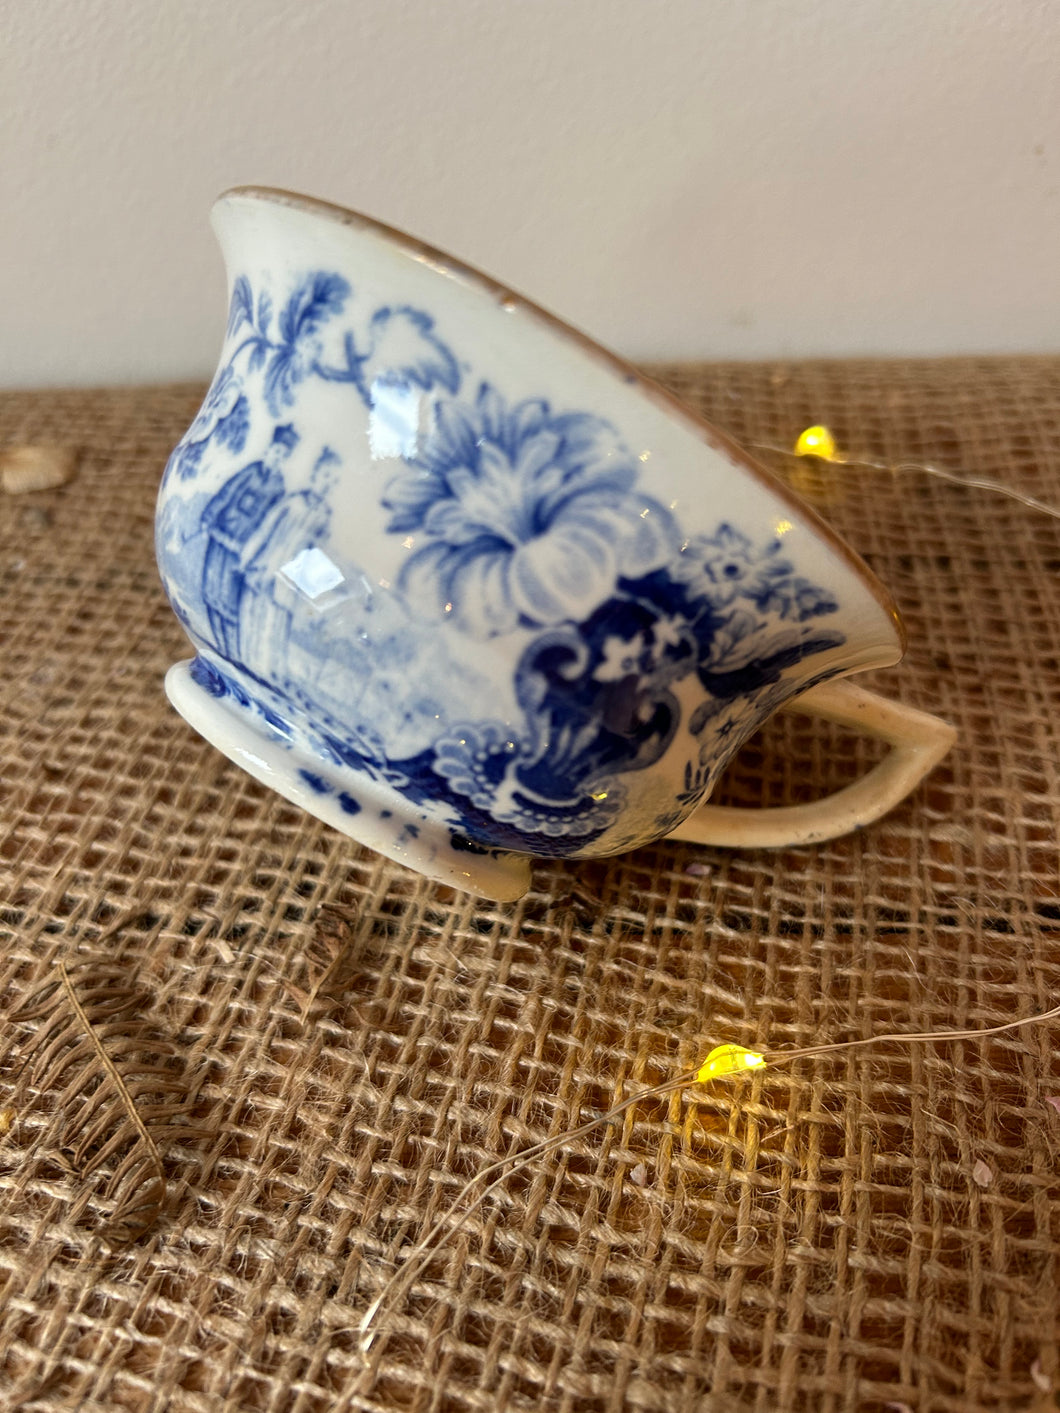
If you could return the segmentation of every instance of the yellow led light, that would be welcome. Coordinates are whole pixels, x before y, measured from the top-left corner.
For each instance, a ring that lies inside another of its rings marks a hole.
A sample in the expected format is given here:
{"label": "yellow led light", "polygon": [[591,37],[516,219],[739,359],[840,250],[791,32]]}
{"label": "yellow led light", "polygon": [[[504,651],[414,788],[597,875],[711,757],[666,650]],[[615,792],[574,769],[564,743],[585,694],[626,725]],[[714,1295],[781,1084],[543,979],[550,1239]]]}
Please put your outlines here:
{"label": "yellow led light", "polygon": [[723,1044],[710,1052],[697,1072],[695,1080],[699,1083],[704,1083],[748,1070],[766,1066],[766,1061],[763,1055],[734,1044]]}
{"label": "yellow led light", "polygon": [[836,442],[830,430],[824,425],[814,425],[805,429],[799,436],[794,447],[794,454],[798,456],[814,456],[829,462],[841,462],[845,459],[838,453]]}

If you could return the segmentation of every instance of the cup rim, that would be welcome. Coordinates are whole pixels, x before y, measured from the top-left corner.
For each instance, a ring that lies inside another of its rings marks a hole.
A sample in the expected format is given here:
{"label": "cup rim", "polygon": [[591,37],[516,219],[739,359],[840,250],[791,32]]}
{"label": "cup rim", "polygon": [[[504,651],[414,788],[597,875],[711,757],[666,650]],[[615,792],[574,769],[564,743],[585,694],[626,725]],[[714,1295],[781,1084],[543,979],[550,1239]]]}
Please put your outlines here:
{"label": "cup rim", "polygon": [[909,642],[905,625],[892,594],[865,561],[817,511],[757,460],[729,434],[713,425],[641,369],[527,297],[469,263],[396,227],[343,205],[282,188],[255,184],[241,184],[224,190],[215,200],[213,210],[232,199],[249,199],[286,207],[383,238],[415,259],[435,267],[439,273],[472,286],[509,309],[516,308],[542,324],[558,339],[572,345],[583,355],[620,378],[631,395],[640,395],[666,416],[673,418],[712,449],[719,451],[809,522],[817,536],[840,558],[887,615],[897,636],[900,655],[905,653]]}

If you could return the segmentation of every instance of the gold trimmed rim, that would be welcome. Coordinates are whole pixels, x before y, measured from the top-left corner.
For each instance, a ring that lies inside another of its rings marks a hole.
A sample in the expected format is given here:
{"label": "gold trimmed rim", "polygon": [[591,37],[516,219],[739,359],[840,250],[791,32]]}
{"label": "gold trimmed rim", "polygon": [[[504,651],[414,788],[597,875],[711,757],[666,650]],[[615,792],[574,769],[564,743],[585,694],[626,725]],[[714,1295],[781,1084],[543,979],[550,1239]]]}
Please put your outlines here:
{"label": "gold trimmed rim", "polygon": [[891,621],[903,656],[908,644],[905,626],[892,595],[857,552],[800,496],[755,459],[729,435],[701,417],[667,389],[626,360],[597,343],[591,337],[479,269],[397,228],[341,205],[280,188],[250,184],[226,189],[216,200],[215,207],[232,198],[263,201],[287,207],[381,237],[414,258],[437,268],[440,273],[476,288],[509,310],[518,309],[542,324],[559,339],[574,346],[582,355],[616,375],[631,392],[637,393],[763,485],[809,523],[867,589]]}

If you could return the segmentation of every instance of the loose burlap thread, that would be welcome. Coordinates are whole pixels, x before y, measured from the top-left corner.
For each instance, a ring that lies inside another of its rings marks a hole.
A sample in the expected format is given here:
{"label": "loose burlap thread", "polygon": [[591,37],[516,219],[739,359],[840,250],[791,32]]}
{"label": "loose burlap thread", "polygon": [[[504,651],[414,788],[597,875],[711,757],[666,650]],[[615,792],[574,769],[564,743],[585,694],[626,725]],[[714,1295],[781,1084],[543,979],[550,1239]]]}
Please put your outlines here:
{"label": "loose burlap thread", "polygon": [[[925,1413],[1053,1407],[1058,1371],[1060,1056],[1055,1025],[962,1044],[841,1052],[650,1103],[508,1178],[381,1313],[367,1363],[357,1346],[360,1317],[472,1174],[686,1067],[723,1040],[777,1049],[907,1030],[993,1025],[1049,1008],[1060,994],[1060,524],[1015,503],[925,478],[761,455],[854,544],[894,592],[910,632],[907,660],[873,685],[955,723],[960,742],[934,776],[882,824],[815,849],[738,853],[665,842],[609,862],[541,864],[523,901],[493,906],[422,880],[341,837],[257,785],[197,737],[165,703],[162,675],[188,648],[158,585],[152,554],[153,499],[166,454],[196,412],[199,387],[0,395],[0,443],[55,441],[81,449],[77,478],[64,488],[0,500],[0,639],[3,643],[0,1048],[0,1333],[0,1404],[30,1410],[423,1410],[870,1410],[898,1404]],[[1060,503],[1060,358],[664,367],[661,378],[744,444],[789,445],[808,422],[827,421],[847,453],[890,462],[925,460]],[[24,1059],[33,1034],[17,1010],[59,956],[72,963],[109,927],[104,947],[145,990],[150,1022],[177,1047],[189,1091],[181,1128],[160,1141],[170,1188],[156,1224],[133,1244],[109,1244],[61,1141],[64,1093],[34,1091]],[[782,717],[740,754],[721,795],[736,804],[779,804],[850,780],[875,757],[867,743],[798,717]],[[303,1013],[322,916],[347,930],[341,992]]]}

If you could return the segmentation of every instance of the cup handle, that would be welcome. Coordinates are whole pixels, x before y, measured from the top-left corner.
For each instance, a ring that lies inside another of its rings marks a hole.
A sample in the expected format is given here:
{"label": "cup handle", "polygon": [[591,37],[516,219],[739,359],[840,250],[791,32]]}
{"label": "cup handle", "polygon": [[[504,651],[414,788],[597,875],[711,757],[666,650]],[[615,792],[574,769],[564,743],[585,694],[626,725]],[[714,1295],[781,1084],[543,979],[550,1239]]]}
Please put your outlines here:
{"label": "cup handle", "polygon": [[755,809],[704,804],[667,837],[701,844],[748,848],[774,848],[815,843],[841,836],[876,821],[912,791],[950,749],[958,733],[948,723],[843,680],[816,686],[782,708],[850,727],[890,743],[892,750],[864,776],[830,796],[802,805]]}

